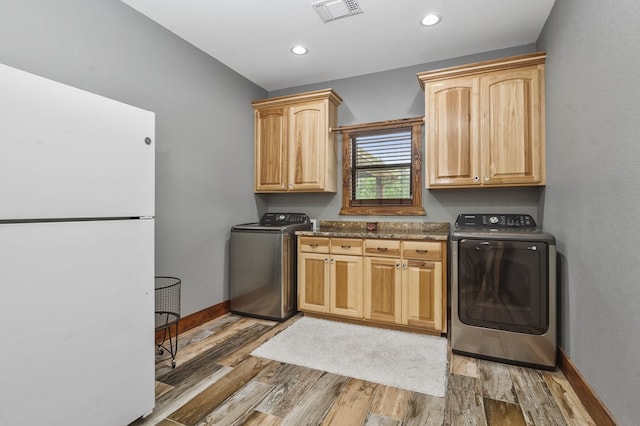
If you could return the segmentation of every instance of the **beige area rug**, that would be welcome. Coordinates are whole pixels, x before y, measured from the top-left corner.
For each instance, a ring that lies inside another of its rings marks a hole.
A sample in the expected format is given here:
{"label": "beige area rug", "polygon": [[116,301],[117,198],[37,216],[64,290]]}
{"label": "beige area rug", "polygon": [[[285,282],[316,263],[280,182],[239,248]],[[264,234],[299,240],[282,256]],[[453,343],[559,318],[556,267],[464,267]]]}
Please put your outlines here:
{"label": "beige area rug", "polygon": [[252,352],[256,356],[373,382],[440,397],[445,396],[447,375],[447,339],[443,337],[431,336],[399,331],[389,330],[306,317],[303,317]]}

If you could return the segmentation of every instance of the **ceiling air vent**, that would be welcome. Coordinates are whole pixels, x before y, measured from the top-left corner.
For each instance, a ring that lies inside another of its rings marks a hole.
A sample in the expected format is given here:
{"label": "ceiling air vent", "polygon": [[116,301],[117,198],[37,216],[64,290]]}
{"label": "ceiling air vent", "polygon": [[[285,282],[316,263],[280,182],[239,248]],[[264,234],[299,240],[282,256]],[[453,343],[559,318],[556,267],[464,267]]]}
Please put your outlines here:
{"label": "ceiling air vent", "polygon": [[312,3],[312,6],[318,14],[324,23],[362,13],[363,11],[356,0],[322,0]]}

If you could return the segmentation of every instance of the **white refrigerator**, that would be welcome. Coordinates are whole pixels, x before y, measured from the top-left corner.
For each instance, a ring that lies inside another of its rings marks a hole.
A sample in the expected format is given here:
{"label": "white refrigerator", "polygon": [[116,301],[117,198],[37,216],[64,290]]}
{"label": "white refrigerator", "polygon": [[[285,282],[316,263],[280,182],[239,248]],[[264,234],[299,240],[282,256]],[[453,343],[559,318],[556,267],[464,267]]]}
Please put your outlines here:
{"label": "white refrigerator", "polygon": [[155,117],[153,113],[49,80],[0,64],[0,425],[126,425],[152,410],[154,405],[154,219]]}

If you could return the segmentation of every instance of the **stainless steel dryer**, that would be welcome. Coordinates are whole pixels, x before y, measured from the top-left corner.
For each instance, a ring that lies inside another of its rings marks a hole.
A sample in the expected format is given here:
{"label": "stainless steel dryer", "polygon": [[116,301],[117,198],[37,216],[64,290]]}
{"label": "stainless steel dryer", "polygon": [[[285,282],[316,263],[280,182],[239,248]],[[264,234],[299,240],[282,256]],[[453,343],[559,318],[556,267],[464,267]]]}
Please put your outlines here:
{"label": "stainless steel dryer", "polygon": [[265,213],[259,222],[236,225],[231,228],[229,278],[230,306],[231,312],[265,319],[284,320],[297,312],[297,252],[295,231],[312,229],[308,215],[300,213]]}
{"label": "stainless steel dryer", "polygon": [[556,364],[557,338],[556,293],[556,244],[553,236],[537,228],[535,221],[530,215],[498,214],[462,214],[457,219],[452,237],[451,258],[451,291],[452,295],[451,344],[453,352],[477,357],[546,369],[554,369]]}

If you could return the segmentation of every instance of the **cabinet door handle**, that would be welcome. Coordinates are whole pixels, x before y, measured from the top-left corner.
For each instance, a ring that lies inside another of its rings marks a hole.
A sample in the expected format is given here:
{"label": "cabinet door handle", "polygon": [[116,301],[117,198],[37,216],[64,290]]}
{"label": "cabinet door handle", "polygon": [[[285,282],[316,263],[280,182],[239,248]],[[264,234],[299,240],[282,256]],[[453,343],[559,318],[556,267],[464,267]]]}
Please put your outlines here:
{"label": "cabinet door handle", "polygon": [[317,248],[318,246],[319,245],[315,243],[311,243],[310,242],[309,247],[313,248]]}
{"label": "cabinet door handle", "polygon": [[416,252],[421,254],[425,254],[428,253],[428,250],[424,249],[417,249]]}
{"label": "cabinet door handle", "polygon": [[384,252],[388,251],[388,248],[384,247],[377,247],[378,252],[379,251]]}
{"label": "cabinet door handle", "polygon": [[342,245],[341,248],[345,249],[349,249],[352,247],[349,245]]}

